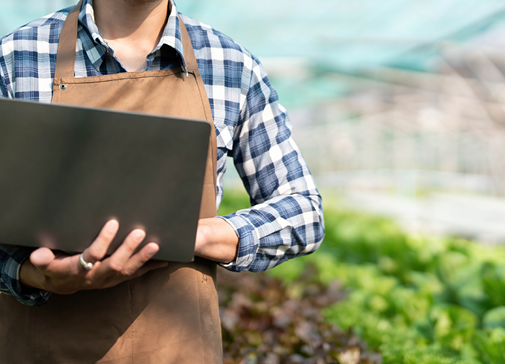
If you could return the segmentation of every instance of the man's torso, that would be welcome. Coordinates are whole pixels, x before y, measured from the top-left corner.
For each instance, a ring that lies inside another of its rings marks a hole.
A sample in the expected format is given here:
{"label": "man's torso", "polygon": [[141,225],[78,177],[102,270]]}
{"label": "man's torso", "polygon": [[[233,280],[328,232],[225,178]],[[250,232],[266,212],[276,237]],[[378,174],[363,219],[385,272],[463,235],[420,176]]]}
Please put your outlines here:
{"label": "man's torso", "polygon": [[[233,137],[241,116],[240,111],[251,81],[250,76],[255,59],[245,49],[223,34],[186,16],[180,15],[188,30],[208,97],[214,121],[217,138],[217,207],[222,199],[222,183],[226,165],[226,157],[233,147]],[[0,44],[0,74],[6,90],[0,90],[6,96],[20,99],[50,103],[52,98],[52,89],[58,41],[62,25],[70,9],[66,9],[32,22],[1,39]],[[126,72],[102,39],[90,14],[89,4],[85,4],[80,16],[75,71],[75,77],[89,77]],[[173,11],[161,40],[162,46],[147,57],[147,70],[157,70],[181,66],[178,51],[183,52],[179,34]]]}

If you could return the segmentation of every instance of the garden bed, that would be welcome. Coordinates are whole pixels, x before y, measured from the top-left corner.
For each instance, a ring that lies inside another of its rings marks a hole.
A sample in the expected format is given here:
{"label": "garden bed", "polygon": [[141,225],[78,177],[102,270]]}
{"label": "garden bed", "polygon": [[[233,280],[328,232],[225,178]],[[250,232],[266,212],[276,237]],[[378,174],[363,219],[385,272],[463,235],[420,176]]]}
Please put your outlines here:
{"label": "garden bed", "polygon": [[[357,362],[377,362],[381,360],[374,352],[379,352],[384,363],[401,364],[505,364],[505,249],[501,247],[490,247],[456,238],[432,238],[407,234],[390,220],[355,212],[338,210],[325,204],[326,238],[318,252],[310,256],[289,261],[269,271],[268,275],[244,276],[248,283],[221,287],[223,302],[223,324],[226,350],[237,358],[241,355],[244,363],[317,363],[344,362],[359,357]],[[236,209],[244,206],[248,198],[241,195],[232,195],[224,203],[225,208]],[[275,326],[281,312],[290,317],[288,327]],[[251,327],[258,332],[271,332],[265,336],[246,334]],[[311,341],[310,337],[320,337],[320,341]],[[247,354],[256,359],[248,362]],[[255,349],[255,354],[249,354],[248,349]],[[338,357],[342,353],[347,353],[347,357]]]}

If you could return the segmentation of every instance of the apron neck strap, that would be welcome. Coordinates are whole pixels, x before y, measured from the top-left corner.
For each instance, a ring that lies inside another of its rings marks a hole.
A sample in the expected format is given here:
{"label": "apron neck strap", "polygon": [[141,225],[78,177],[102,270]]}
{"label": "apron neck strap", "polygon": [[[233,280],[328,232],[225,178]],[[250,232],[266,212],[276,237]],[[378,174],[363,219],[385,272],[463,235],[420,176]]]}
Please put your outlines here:
{"label": "apron neck strap", "polygon": [[78,20],[80,11],[82,6],[83,0],[80,0],[78,4],[73,8],[72,8],[65,21],[62,28],[59,39],[56,63],[54,78],[59,79],[66,77],[74,78],[75,60],[75,52],[77,41]]}
{"label": "apron neck strap", "polygon": [[195,56],[193,47],[191,42],[186,28],[180,16],[179,17],[179,23],[183,47],[184,57],[187,73],[199,74],[198,64]]}
{"label": "apron neck strap", "polygon": [[[65,21],[61,31],[58,46],[54,79],[70,78],[74,78],[75,68],[75,61],[77,38],[79,13],[82,7],[83,0],[80,0],[78,4],[70,11]],[[182,20],[179,15],[179,23],[186,66],[186,70],[190,73],[199,74],[198,66],[191,42],[186,28]]]}

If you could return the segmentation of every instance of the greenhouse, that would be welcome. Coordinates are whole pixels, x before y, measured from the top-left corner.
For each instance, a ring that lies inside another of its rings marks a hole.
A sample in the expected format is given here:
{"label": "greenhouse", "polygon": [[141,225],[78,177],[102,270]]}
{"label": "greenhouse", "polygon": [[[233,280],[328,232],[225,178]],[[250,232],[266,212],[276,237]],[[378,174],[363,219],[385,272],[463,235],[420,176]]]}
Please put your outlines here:
{"label": "greenhouse", "polygon": [[[256,2],[183,0],[177,2],[178,10],[229,35],[260,59],[290,116],[294,138],[314,176],[324,201],[326,237],[317,253],[287,262],[265,273],[235,275],[220,269],[218,283],[225,363],[306,364],[336,363],[347,364],[505,364],[505,160],[502,154],[505,150],[505,4],[496,0],[455,0],[439,1],[371,0],[263,1]],[[75,3],[71,0],[7,0],[0,15],[1,36],[30,21]],[[229,160],[220,216],[251,206],[242,181]]]}

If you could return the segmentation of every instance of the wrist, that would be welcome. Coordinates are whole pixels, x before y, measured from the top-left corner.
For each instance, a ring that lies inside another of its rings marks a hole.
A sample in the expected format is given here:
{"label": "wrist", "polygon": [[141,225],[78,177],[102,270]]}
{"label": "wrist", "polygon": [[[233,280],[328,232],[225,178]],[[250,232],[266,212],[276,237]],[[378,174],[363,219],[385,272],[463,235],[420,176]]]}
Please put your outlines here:
{"label": "wrist", "polygon": [[234,260],[236,256],[238,247],[239,239],[235,231],[227,222],[220,218],[209,218],[207,219],[201,219],[199,222],[195,247],[195,255],[207,259],[221,263],[228,263]]}
{"label": "wrist", "polygon": [[40,289],[44,290],[42,283],[41,277],[41,273],[31,262],[28,258],[21,266],[19,272],[19,280],[24,288],[31,289]]}

